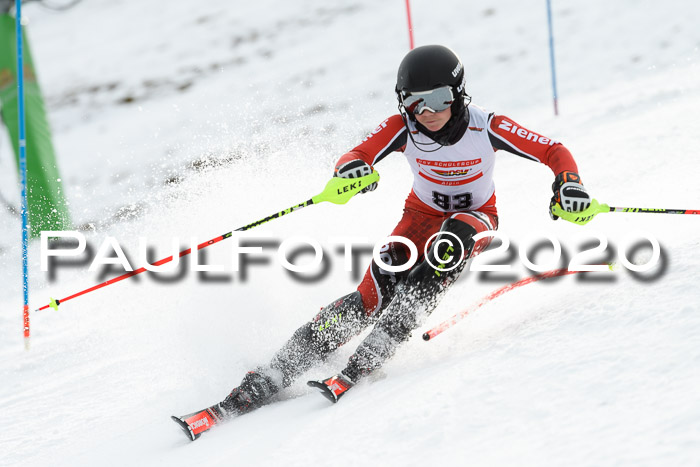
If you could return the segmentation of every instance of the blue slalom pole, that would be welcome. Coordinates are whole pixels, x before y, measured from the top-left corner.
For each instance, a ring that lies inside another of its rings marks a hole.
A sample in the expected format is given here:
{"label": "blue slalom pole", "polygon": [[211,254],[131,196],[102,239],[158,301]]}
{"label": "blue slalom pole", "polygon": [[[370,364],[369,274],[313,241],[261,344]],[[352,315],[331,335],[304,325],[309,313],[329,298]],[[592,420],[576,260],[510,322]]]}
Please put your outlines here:
{"label": "blue slalom pole", "polygon": [[550,59],[553,94],[554,112],[555,116],[558,116],[558,96],[556,79],[555,62],[554,47],[553,30],[552,21],[551,4],[551,0],[546,0],[548,20],[549,37]]}
{"label": "blue slalom pole", "polygon": [[21,0],[16,0],[16,33],[17,55],[17,76],[18,108],[19,143],[19,152],[21,187],[21,211],[22,233],[22,260],[23,282],[23,295],[24,305],[23,309],[24,325],[23,333],[24,337],[25,349],[29,349],[30,328],[29,323],[29,304],[28,293],[29,289],[28,278],[28,212],[26,146],[24,103],[24,86],[22,32],[21,25]]}

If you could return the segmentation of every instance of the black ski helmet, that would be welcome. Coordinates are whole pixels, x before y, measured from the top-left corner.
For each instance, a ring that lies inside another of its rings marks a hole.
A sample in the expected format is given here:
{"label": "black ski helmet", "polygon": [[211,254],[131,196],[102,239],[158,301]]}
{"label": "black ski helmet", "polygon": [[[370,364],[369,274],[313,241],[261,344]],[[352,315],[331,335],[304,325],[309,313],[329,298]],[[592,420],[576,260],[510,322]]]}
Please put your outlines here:
{"label": "black ski helmet", "polygon": [[452,144],[461,137],[464,133],[468,119],[466,108],[471,99],[466,93],[465,88],[466,81],[463,64],[457,55],[449,48],[439,45],[428,45],[418,47],[410,51],[403,59],[399,65],[395,90],[399,104],[400,112],[412,121],[416,122],[415,116],[404,107],[402,98],[407,96],[412,92],[428,91],[442,86],[451,86],[454,99],[451,107],[452,115],[445,128],[434,133],[428,131],[418,123],[419,129],[441,145],[447,145]]}
{"label": "black ski helmet", "polygon": [[451,86],[456,101],[460,101],[459,96],[465,97],[465,83],[464,68],[461,61],[453,51],[446,47],[439,45],[428,45],[415,48],[406,55],[399,66],[397,75],[396,94],[401,104],[401,98],[411,92],[425,91],[444,86]]}

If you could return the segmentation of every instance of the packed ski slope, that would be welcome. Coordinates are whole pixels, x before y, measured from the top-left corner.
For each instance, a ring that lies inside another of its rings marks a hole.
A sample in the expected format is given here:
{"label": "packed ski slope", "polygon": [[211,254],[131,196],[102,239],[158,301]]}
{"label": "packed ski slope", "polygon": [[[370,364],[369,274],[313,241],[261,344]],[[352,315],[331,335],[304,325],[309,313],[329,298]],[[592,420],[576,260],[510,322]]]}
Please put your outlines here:
{"label": "packed ski slope", "polygon": [[[496,178],[502,232],[512,241],[511,251],[549,232],[573,255],[596,232],[617,248],[628,237],[654,236],[663,247],[665,263],[638,280],[622,267],[606,278],[584,282],[572,276],[511,291],[426,344],[419,335],[512,279],[485,280],[473,271],[463,276],[426,324],[379,374],[358,385],[336,406],[310,391],[303,382],[340,371],[357,340],[279,395],[280,401],[215,430],[190,444],[169,417],[205,407],[223,398],[248,370],[266,361],[296,328],[333,299],[354,289],[357,280],[344,270],[334,237],[362,237],[368,245],[381,240],[398,220],[411,182],[408,166],[399,154],[380,162],[380,188],[343,206],[315,205],[255,229],[276,239],[307,235],[322,241],[333,265],[325,280],[308,285],[293,280],[281,267],[253,265],[246,281],[230,271],[231,248],[226,241],[206,249],[208,262],[226,267],[219,281],[202,281],[192,272],[168,284],[144,276],[107,287],[32,316],[32,350],[22,347],[20,223],[8,213],[0,212],[0,399],[0,465],[404,465],[696,465],[700,456],[700,298],[700,220],[694,216],[607,213],[584,227],[549,220],[550,170],[507,154],[499,155]],[[192,237],[202,242],[309,198],[323,188],[336,158],[397,109],[393,92],[395,70],[408,47],[404,2],[232,2],[217,0],[194,2],[86,0],[71,10],[55,14],[30,3],[24,11],[73,216],[95,248],[109,235],[116,238],[138,268],[138,239],[145,236],[161,257],[169,255],[173,236],[186,246]],[[553,2],[561,116],[553,117],[544,1],[412,1],[416,43],[444,43],[461,54],[474,102],[565,143],[576,156],[584,183],[597,200],[620,206],[699,209],[700,89],[700,6],[688,0]],[[31,305],[33,309],[107,279],[82,267],[59,268],[55,282],[40,270],[38,241],[30,247]],[[0,138],[0,190],[10,204],[20,204],[8,137]],[[650,251],[642,248],[633,260],[644,264]],[[526,275],[517,258],[513,260],[515,278]]]}

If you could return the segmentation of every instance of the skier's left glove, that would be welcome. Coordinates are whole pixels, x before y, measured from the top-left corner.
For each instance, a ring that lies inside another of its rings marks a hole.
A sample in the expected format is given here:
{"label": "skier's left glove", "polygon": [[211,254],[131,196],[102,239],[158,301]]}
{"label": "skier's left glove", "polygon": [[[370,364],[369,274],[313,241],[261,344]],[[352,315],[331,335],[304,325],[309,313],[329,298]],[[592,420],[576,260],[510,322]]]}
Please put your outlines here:
{"label": "skier's left glove", "polygon": [[[350,179],[358,178],[372,174],[372,170],[371,166],[361,159],[355,159],[344,163],[340,164],[335,168],[334,177]],[[373,182],[358,193],[366,193],[375,190],[377,187],[377,182]]]}
{"label": "skier's left glove", "polygon": [[591,203],[591,198],[586,189],[583,185],[578,174],[570,171],[563,171],[557,175],[553,184],[552,189],[554,193],[551,199],[550,204],[549,212],[552,219],[556,221],[559,217],[553,213],[552,208],[558,204],[564,210],[568,212],[579,212],[583,211],[589,207]]}

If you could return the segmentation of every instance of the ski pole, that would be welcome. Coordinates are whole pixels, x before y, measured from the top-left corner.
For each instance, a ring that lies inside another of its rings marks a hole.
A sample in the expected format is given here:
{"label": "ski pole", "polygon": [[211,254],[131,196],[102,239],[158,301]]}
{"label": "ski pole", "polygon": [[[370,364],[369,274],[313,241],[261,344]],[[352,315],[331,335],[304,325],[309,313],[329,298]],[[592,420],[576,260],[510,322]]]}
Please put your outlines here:
{"label": "ski pole", "polygon": [[531,283],[550,278],[572,274],[583,271],[573,271],[566,269],[558,269],[549,271],[533,276],[528,277],[502,287],[492,292],[470,307],[431,329],[423,334],[423,340],[428,341],[446,330],[456,324],[468,315],[487,303],[511,290]]}
{"label": "ski pole", "polygon": [[637,208],[623,207],[612,207],[607,204],[601,203],[593,199],[590,206],[586,210],[579,212],[569,212],[565,211],[557,204],[552,208],[552,212],[556,215],[570,222],[583,225],[589,222],[598,214],[612,212],[648,213],[675,214],[700,214],[700,210],[674,209]]}
{"label": "ski pole", "polygon": [[608,206],[609,210],[608,212],[627,212],[654,213],[677,214],[700,214],[700,210],[669,209],[640,208],[618,207],[612,207]]}
{"label": "ski pole", "polygon": [[[305,207],[323,202],[330,202],[334,204],[345,204],[353,196],[366,187],[379,180],[379,174],[375,170],[369,175],[353,179],[334,177],[329,181],[322,192],[306,201],[224,234],[202,243],[197,246],[197,251],[231,237],[236,231],[246,231]],[[50,299],[50,303],[34,311],[40,311],[50,307],[58,310],[59,304],[131,277],[146,271],[145,267],[140,268],[126,273],[61,299]],[[175,256],[169,256],[153,263],[152,266],[160,266],[173,260]],[[180,252],[178,257],[186,256],[192,252],[191,248]]]}

